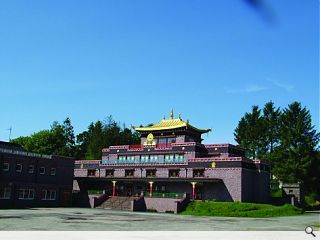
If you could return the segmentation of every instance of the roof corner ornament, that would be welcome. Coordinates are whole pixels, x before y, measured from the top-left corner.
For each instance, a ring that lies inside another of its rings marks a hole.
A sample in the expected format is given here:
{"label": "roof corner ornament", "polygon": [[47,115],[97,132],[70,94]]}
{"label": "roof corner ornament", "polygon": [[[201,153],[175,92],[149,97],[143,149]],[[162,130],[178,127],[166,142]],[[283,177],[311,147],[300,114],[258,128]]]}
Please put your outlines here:
{"label": "roof corner ornament", "polygon": [[170,115],[170,118],[173,119],[174,117],[174,113],[172,108]]}
{"label": "roof corner ornament", "polygon": [[164,113],[163,120],[167,119],[166,118],[165,114]]}
{"label": "roof corner ornament", "polygon": [[181,121],[182,120],[181,115],[181,113],[179,113],[178,117]]}

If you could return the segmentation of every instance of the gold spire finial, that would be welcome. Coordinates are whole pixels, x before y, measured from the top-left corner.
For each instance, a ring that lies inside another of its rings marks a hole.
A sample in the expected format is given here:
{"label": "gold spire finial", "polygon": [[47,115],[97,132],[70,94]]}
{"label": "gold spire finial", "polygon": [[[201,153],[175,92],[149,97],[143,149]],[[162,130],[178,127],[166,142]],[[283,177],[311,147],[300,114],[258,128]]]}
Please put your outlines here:
{"label": "gold spire finial", "polygon": [[173,119],[174,117],[174,113],[172,108],[170,115],[170,118]]}

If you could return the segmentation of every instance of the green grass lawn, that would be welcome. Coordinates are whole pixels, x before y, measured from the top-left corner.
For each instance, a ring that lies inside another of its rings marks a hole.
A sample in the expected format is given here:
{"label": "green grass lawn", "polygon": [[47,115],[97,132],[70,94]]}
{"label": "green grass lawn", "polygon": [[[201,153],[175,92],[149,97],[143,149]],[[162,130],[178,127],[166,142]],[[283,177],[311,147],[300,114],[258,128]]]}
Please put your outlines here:
{"label": "green grass lawn", "polygon": [[204,202],[200,201],[195,201],[189,203],[185,210],[179,214],[199,216],[212,216],[235,217],[271,217],[288,216],[292,216],[296,215],[303,214],[303,210],[295,207],[289,204],[286,204],[282,206],[277,206],[266,204],[245,203],[237,202],[220,202],[208,201]]}

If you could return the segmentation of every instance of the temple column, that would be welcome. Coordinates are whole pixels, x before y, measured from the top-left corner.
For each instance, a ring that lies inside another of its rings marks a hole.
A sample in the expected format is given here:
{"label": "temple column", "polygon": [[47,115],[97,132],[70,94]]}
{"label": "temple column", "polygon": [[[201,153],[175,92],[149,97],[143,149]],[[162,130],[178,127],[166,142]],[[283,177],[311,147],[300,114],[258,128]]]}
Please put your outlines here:
{"label": "temple column", "polygon": [[112,181],[113,188],[112,189],[112,196],[114,197],[116,194],[116,182],[118,181]]}
{"label": "temple column", "polygon": [[152,197],[153,191],[153,183],[155,182],[149,182],[149,194],[150,192],[149,196]]}
{"label": "temple column", "polygon": [[191,182],[192,186],[192,198],[194,201],[195,197],[195,190],[197,182]]}

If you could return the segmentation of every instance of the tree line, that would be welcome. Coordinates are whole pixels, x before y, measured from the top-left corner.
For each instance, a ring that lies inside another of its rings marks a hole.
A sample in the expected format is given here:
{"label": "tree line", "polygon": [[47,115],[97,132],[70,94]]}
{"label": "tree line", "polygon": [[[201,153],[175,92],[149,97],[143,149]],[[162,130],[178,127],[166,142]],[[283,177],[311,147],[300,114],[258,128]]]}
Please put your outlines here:
{"label": "tree line", "polygon": [[316,132],[315,128],[312,124],[312,120],[310,112],[298,102],[293,102],[283,109],[277,107],[270,101],[264,105],[262,110],[257,106],[253,106],[251,112],[247,112],[240,120],[234,132],[235,140],[239,145],[247,149],[247,157],[254,159],[256,158],[267,161],[270,165],[271,169],[271,173],[276,180],[288,183],[294,183],[299,182],[303,184],[307,192],[315,192],[320,193],[320,180],[319,176],[320,170],[320,160],[319,143],[320,135]]}
{"label": "tree line", "polygon": [[[320,180],[319,176],[320,170],[320,159],[319,144],[320,134],[316,132],[315,128],[312,124],[312,120],[310,112],[298,102],[293,102],[283,109],[277,108],[271,100],[261,109],[257,106],[253,106],[251,112],[247,112],[240,120],[234,132],[235,140],[239,145],[247,149],[247,157],[253,159],[257,158],[269,162],[271,169],[271,174],[279,181],[289,183],[302,182],[308,192],[313,192],[320,193]],[[92,122],[86,130],[75,136],[73,127],[70,118],[67,118],[61,123],[55,121],[49,129],[40,131],[26,137],[19,137],[10,141],[19,144],[28,151],[37,153],[48,154],[53,154],[73,157],[77,159],[101,159],[102,149],[111,145],[136,144],[140,143],[139,134],[123,125],[122,127],[109,116],[105,120],[101,121]]]}
{"label": "tree line", "polygon": [[28,151],[38,153],[52,155],[59,155],[73,157],[77,159],[85,159],[89,160],[96,159],[101,159],[102,154],[101,150],[106,147],[111,145],[136,144],[140,142],[139,135],[124,125],[121,127],[119,123],[115,122],[111,115],[103,121],[92,122],[88,127],[88,129],[75,136],[73,125],[72,127],[70,118],[66,118],[61,124],[56,121],[51,125],[50,129],[42,130],[31,135],[32,136],[21,137],[11,140],[11,142],[19,144]]}

